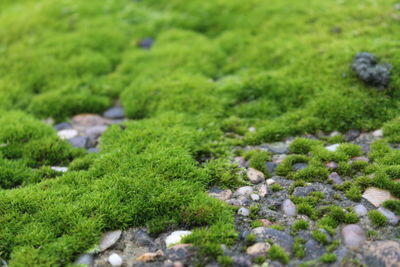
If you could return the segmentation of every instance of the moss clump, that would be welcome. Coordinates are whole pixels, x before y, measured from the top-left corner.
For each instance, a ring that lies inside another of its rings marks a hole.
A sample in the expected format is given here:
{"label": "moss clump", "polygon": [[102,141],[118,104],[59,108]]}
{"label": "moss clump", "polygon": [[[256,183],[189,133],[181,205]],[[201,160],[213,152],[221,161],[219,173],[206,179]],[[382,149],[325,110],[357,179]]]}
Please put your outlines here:
{"label": "moss clump", "polygon": [[297,163],[307,163],[309,160],[307,156],[301,155],[289,155],[281,162],[275,170],[276,174],[282,176],[287,176],[291,173],[293,172],[293,165]]}
{"label": "moss clump", "polygon": [[277,192],[283,190],[284,188],[284,187],[277,183],[272,184],[269,188],[274,192]]}
{"label": "moss clump", "polygon": [[220,265],[224,267],[228,267],[233,265],[234,261],[231,257],[227,256],[223,255],[225,256],[218,256],[217,260]]}
{"label": "moss clump", "polygon": [[268,256],[271,260],[275,260],[279,261],[284,264],[290,263],[289,262],[289,257],[283,248],[278,245],[274,244],[274,246],[273,244],[268,252]]}
{"label": "moss clump", "polygon": [[252,221],[251,226],[253,228],[255,228],[263,226],[263,223],[259,220],[254,220],[256,221]]}
{"label": "moss clump", "polygon": [[305,254],[305,250],[304,246],[305,242],[303,239],[299,238],[295,238],[294,244],[293,247],[293,252],[295,257],[299,259],[300,259],[304,258]]}
{"label": "moss clump", "polygon": [[346,190],[345,195],[347,198],[353,201],[357,202],[361,201],[362,195],[362,193],[360,187],[357,185],[353,185],[348,189]]}
{"label": "moss clump", "polygon": [[382,205],[386,208],[392,211],[398,215],[400,215],[400,200],[390,199],[392,200],[386,200]]}
{"label": "moss clump", "polygon": [[315,146],[319,146],[321,145],[321,141],[305,138],[297,138],[290,144],[289,149],[289,151],[292,153],[299,154],[303,154],[305,155],[312,151],[312,150]]}
{"label": "moss clump", "polygon": [[314,219],[315,217],[315,211],[313,206],[309,204],[305,203],[299,203],[301,204],[297,204],[296,207],[299,214],[303,214],[308,216],[309,218]]}
{"label": "moss clump", "polygon": [[376,210],[372,210],[368,212],[368,217],[374,226],[379,227],[383,226],[387,224],[387,219],[383,214]]}
{"label": "moss clump", "polygon": [[257,238],[255,234],[251,233],[250,234],[246,236],[246,245],[248,246],[253,245],[256,241]]}
{"label": "moss clump", "polygon": [[319,258],[320,261],[324,263],[332,263],[336,261],[336,255],[332,253],[328,253],[326,254],[325,254]]}
{"label": "moss clump", "polygon": [[291,227],[293,235],[294,233],[295,235],[298,231],[303,230],[307,230],[309,226],[309,223],[307,221],[303,220],[298,220],[294,222]]}
{"label": "moss clump", "polygon": [[345,144],[340,144],[340,145],[337,150],[340,153],[342,153],[352,158],[353,157],[361,156],[363,152],[362,151],[361,146],[355,144],[347,143],[343,143]]}
{"label": "moss clump", "polygon": [[325,234],[319,230],[315,230],[313,231],[312,232],[312,237],[318,242],[324,245],[328,244],[328,239],[326,235],[327,234]]}
{"label": "moss clump", "polygon": [[398,143],[400,142],[400,118],[396,118],[384,124],[383,128],[382,128],[384,136],[388,139],[389,142]]}
{"label": "moss clump", "polygon": [[267,161],[271,161],[271,153],[267,151],[256,150],[254,151],[249,151],[245,154],[245,158],[250,161],[249,162],[249,166],[262,172],[268,176],[270,176],[270,175],[267,169],[266,164]]}

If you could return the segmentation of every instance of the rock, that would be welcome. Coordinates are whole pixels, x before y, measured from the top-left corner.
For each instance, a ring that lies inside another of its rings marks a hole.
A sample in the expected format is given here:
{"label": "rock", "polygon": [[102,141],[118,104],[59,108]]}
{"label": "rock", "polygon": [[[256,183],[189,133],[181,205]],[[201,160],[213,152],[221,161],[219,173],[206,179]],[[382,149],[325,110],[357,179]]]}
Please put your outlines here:
{"label": "rock", "polygon": [[90,138],[94,140],[98,139],[107,129],[108,127],[104,125],[99,125],[97,126],[93,126],[87,129],[86,131],[86,135]]}
{"label": "rock", "polygon": [[305,260],[310,260],[315,259],[320,257],[325,253],[325,249],[323,245],[311,238],[307,240],[308,241],[304,244],[305,256]]}
{"label": "rock", "polygon": [[184,262],[193,255],[193,253],[191,249],[192,248],[192,244],[179,244],[169,248],[167,251],[167,258],[173,261],[182,261]]}
{"label": "rock", "polygon": [[356,139],[360,134],[360,131],[355,129],[350,129],[352,130],[347,131],[344,136],[346,142],[352,141]]}
{"label": "rock", "polygon": [[54,127],[55,130],[58,131],[69,129],[73,128],[72,127],[72,126],[70,123],[66,122],[61,122],[63,123],[56,124]]}
{"label": "rock", "polygon": [[99,248],[100,252],[102,252],[113,246],[119,239],[122,233],[122,231],[121,230],[118,230],[114,231],[106,232],[103,236],[100,242]]}
{"label": "rock", "polygon": [[359,78],[364,82],[369,85],[377,87],[379,89],[385,89],[388,85],[390,81],[390,78],[392,66],[388,63],[384,63],[378,64],[378,60],[374,55],[367,52],[360,52],[354,57],[352,65],[352,69],[356,72]]}
{"label": "rock", "polygon": [[81,114],[74,116],[72,119],[72,121],[74,125],[82,127],[87,128],[94,126],[101,125],[109,125],[110,123],[111,122],[107,120],[96,114]]}
{"label": "rock", "polygon": [[235,191],[235,195],[243,196],[252,194],[253,192],[253,188],[250,186],[245,186],[238,188],[236,192]]}
{"label": "rock", "polygon": [[294,165],[293,163],[292,169],[295,171],[299,171],[303,169],[307,168],[308,164],[304,163],[295,163]]}
{"label": "rock", "polygon": [[296,187],[293,193],[296,197],[304,197],[308,195],[312,192],[317,191],[312,185],[308,185],[310,186],[302,186]]}
{"label": "rock", "polygon": [[76,148],[86,148],[88,146],[89,142],[89,141],[88,137],[84,136],[77,136],[68,140],[71,145]]}
{"label": "rock", "polygon": [[277,166],[278,165],[273,162],[266,162],[266,167],[268,171],[270,174],[274,174],[275,170]]}
{"label": "rock", "polygon": [[338,165],[336,162],[331,161],[327,163],[326,162],[325,166],[330,169],[334,170],[337,169]]}
{"label": "rock", "polygon": [[250,127],[249,126],[248,131],[252,133],[256,132],[256,128],[254,127]]}
{"label": "rock", "polygon": [[351,225],[346,225],[342,230],[342,236],[344,240],[345,245],[350,249],[357,249],[361,247],[366,240],[366,236],[364,231],[359,225],[355,224],[349,224]]}
{"label": "rock", "polygon": [[121,266],[123,262],[122,258],[117,254],[116,253],[112,253],[109,257],[108,259],[109,263],[113,266]]}
{"label": "rock", "polygon": [[88,266],[92,264],[94,259],[93,260],[93,255],[89,254],[83,254],[78,257],[78,258],[74,263],[74,265],[86,265]]}
{"label": "rock", "polygon": [[291,252],[293,245],[294,240],[292,236],[282,231],[266,227],[258,227],[254,229],[251,232],[256,235],[257,241],[262,242],[263,242],[267,239],[272,239],[273,242],[276,243],[286,250],[289,254]]}
{"label": "rock", "polygon": [[225,201],[229,200],[232,196],[232,191],[228,189],[226,190],[215,189],[211,189],[210,191],[209,189],[208,195],[214,198],[219,199],[223,201]]}
{"label": "rock", "polygon": [[356,205],[353,209],[353,210],[357,215],[361,217],[366,216],[368,211],[367,210],[364,205],[360,204]]}
{"label": "rock", "polygon": [[266,144],[266,148],[271,152],[277,154],[285,154],[289,152],[288,149],[288,145],[286,143],[282,142],[275,142],[277,143]]}
{"label": "rock", "polygon": [[92,148],[88,148],[87,152],[88,150],[88,153],[99,153],[99,149],[96,147],[90,147]]}
{"label": "rock", "polygon": [[395,199],[391,194],[389,191],[374,187],[370,187],[368,188],[367,188],[362,196],[363,198],[367,200],[376,207],[378,207],[385,201],[391,199]]}
{"label": "rock", "polygon": [[180,231],[175,231],[171,233],[171,234],[167,236],[165,240],[165,245],[166,243],[167,248],[173,245],[180,243],[183,237],[190,235],[192,232],[193,231],[182,230],[178,230]]}
{"label": "rock", "polygon": [[259,201],[260,200],[260,196],[256,194],[251,194],[250,196],[253,201]]}
{"label": "rock", "polygon": [[158,250],[157,252],[149,252],[145,253],[135,259],[138,261],[147,262],[151,262],[156,260],[161,257],[165,255],[164,254],[162,250]]}
{"label": "rock", "polygon": [[333,137],[340,135],[341,133],[337,131],[332,131],[334,132],[330,133],[331,134],[328,136]]}
{"label": "rock", "polygon": [[249,168],[247,172],[247,176],[250,181],[254,184],[257,184],[262,182],[265,181],[265,178],[263,173],[253,168]]}
{"label": "rock", "polygon": [[328,179],[332,180],[334,184],[342,184],[343,182],[342,178],[340,177],[338,173],[334,172],[332,172],[328,177]]}
{"label": "rock", "polygon": [[233,266],[238,267],[248,267],[252,266],[251,261],[251,260],[243,256],[239,255],[240,256],[234,256],[232,257],[233,261],[234,261]]}
{"label": "rock", "polygon": [[235,156],[234,161],[239,167],[243,168],[247,167],[247,165],[246,161],[244,157],[236,157]]}
{"label": "rock", "polygon": [[271,178],[269,179],[267,179],[266,182],[268,186],[274,184],[275,182],[275,180]]}
{"label": "rock", "polygon": [[239,196],[239,197],[235,199],[235,198],[230,199],[226,201],[227,203],[231,205],[240,207],[241,206],[246,206],[250,204],[251,203],[249,199],[247,197],[243,196]]}
{"label": "rock", "polygon": [[107,110],[103,113],[103,116],[108,119],[120,119],[124,118],[125,114],[124,113],[124,109],[122,107],[118,106],[114,107],[113,107]]}
{"label": "rock", "polygon": [[265,184],[260,184],[258,185],[257,185],[256,189],[258,193],[258,194],[260,197],[264,197],[266,196],[268,192],[267,187]]}
{"label": "rock", "polygon": [[340,145],[341,144],[335,144],[325,147],[327,150],[333,152],[337,151],[337,150]]}
{"label": "rock", "polygon": [[282,207],[282,211],[286,214],[284,215],[291,216],[296,216],[297,214],[296,208],[295,204],[289,199],[287,199],[283,202]]}
{"label": "rock", "polygon": [[246,217],[250,215],[250,210],[246,208],[243,207],[238,210],[238,215],[244,216]]}
{"label": "rock", "polygon": [[62,130],[58,132],[57,133],[57,134],[61,139],[66,140],[71,139],[77,136],[78,136],[78,131],[74,129],[64,129],[66,130]]}
{"label": "rock", "polygon": [[266,254],[271,247],[272,246],[268,243],[263,242],[259,242],[247,248],[246,253],[253,257],[257,257],[266,255]]}
{"label": "rock", "polygon": [[368,247],[365,258],[366,266],[400,266],[400,243],[393,241],[387,240],[385,241],[379,241],[371,242]]}
{"label": "rock", "polygon": [[376,130],[371,134],[375,137],[378,138],[383,137],[383,131],[380,129]]}
{"label": "rock", "polygon": [[136,243],[138,246],[145,247],[153,247],[154,245],[154,243],[151,237],[144,231],[140,229],[133,233],[133,239]]}
{"label": "rock", "polygon": [[261,219],[259,220],[263,225],[264,226],[266,227],[272,225],[274,224],[270,221],[266,219]]}
{"label": "rock", "polygon": [[149,49],[153,46],[154,40],[154,39],[150,37],[147,37],[139,41],[138,45],[140,45],[138,46],[144,49]]}
{"label": "rock", "polygon": [[52,166],[51,169],[57,172],[67,172],[68,170],[68,168],[66,167]]}
{"label": "rock", "polygon": [[399,216],[396,215],[396,214],[389,210],[383,207],[379,207],[378,210],[380,213],[384,215],[387,219],[389,224],[394,225],[396,225],[399,221]]}

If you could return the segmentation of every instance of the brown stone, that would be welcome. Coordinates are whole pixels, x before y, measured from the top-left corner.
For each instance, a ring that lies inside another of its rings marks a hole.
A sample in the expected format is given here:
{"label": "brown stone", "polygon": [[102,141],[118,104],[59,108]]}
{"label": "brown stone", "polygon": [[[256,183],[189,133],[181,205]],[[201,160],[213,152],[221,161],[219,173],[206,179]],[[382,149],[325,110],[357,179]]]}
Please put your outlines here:
{"label": "brown stone", "polygon": [[271,248],[271,245],[269,243],[259,242],[247,248],[246,252],[251,256],[255,257],[264,256],[265,256],[266,252]]}
{"label": "brown stone", "polygon": [[227,189],[228,190],[224,190],[219,192],[209,192],[208,195],[214,198],[221,199],[219,200],[225,201],[229,200],[232,196],[232,194],[233,194],[231,190]]}
{"label": "brown stone", "polygon": [[73,124],[76,125],[83,127],[90,127],[102,125],[109,125],[110,123],[110,121],[96,114],[81,114],[74,116],[72,119]]}
{"label": "brown stone", "polygon": [[158,251],[154,253],[155,252],[149,252],[145,253],[135,259],[138,261],[147,262],[151,262],[156,260],[161,257],[165,255],[164,254],[161,250],[158,250]]}
{"label": "brown stone", "polygon": [[262,182],[265,181],[265,177],[263,173],[253,168],[249,168],[247,172],[247,176],[250,181],[254,184],[257,184]]}
{"label": "brown stone", "polygon": [[363,198],[367,200],[372,204],[377,207],[378,207],[385,201],[391,199],[395,199],[397,198],[393,197],[389,191],[374,187],[368,187],[362,196]]}
{"label": "brown stone", "polygon": [[385,241],[379,241],[371,242],[368,247],[365,255],[367,266],[383,266],[400,267],[400,243],[393,241],[387,240]]}

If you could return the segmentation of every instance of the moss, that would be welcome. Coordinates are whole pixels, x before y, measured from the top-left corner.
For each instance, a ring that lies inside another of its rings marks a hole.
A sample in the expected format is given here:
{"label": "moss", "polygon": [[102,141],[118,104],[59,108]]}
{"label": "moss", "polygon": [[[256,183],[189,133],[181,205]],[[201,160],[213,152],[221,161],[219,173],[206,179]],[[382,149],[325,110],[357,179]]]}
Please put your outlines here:
{"label": "moss", "polygon": [[318,230],[314,230],[313,232],[312,230],[312,237],[318,242],[324,245],[328,244],[328,239],[326,235],[322,232]]}
{"label": "moss", "polygon": [[277,183],[272,184],[269,188],[274,192],[277,192],[283,190],[284,188],[284,187]]}
{"label": "moss", "polygon": [[233,265],[234,261],[231,257],[227,256],[218,256],[217,260],[220,265],[224,267],[228,267]]}
{"label": "moss", "polygon": [[348,156],[352,158],[353,157],[361,156],[363,154],[361,146],[355,144],[347,143],[343,143],[342,145],[341,143],[337,150],[339,153],[343,153]]}
{"label": "moss", "polygon": [[383,214],[376,210],[372,210],[368,212],[368,217],[374,226],[379,227],[383,226],[387,224],[387,219]]}
{"label": "moss", "polygon": [[384,136],[389,140],[389,142],[399,143],[400,141],[400,118],[397,118],[385,123],[382,129],[383,131]]}
{"label": "moss", "polygon": [[275,170],[276,174],[282,176],[288,176],[293,170],[292,168],[294,164],[299,163],[306,163],[309,161],[308,157],[307,157],[303,155],[289,155],[279,164]]}
{"label": "moss", "polygon": [[263,226],[263,223],[259,220],[254,220],[256,221],[252,221],[251,226],[253,228],[255,228]]}
{"label": "moss", "polygon": [[305,155],[312,151],[313,147],[322,145],[320,141],[306,138],[296,138],[289,146],[289,150],[291,153],[300,154],[305,154]]}
{"label": "moss", "polygon": [[312,205],[311,205],[307,203],[299,203],[301,204],[297,204],[296,207],[299,214],[303,214],[308,216],[310,218],[314,219],[315,217],[315,211]]}
{"label": "moss", "polygon": [[272,225],[268,228],[270,228],[280,231],[284,231],[285,230],[285,226],[281,225],[273,224],[275,225]]}
{"label": "moss", "polygon": [[240,169],[237,165],[233,164],[227,160],[223,158],[218,159],[212,159],[207,161],[203,166],[208,174],[208,176],[213,179],[209,181],[209,184],[215,185],[228,188],[232,188],[239,185],[245,184],[243,174],[241,174]]}
{"label": "moss", "polygon": [[248,246],[253,245],[256,241],[257,238],[255,234],[251,233],[247,235],[246,238],[246,245]]}
{"label": "moss", "polygon": [[331,263],[335,262],[337,258],[335,254],[331,253],[327,253],[329,254],[325,254],[320,257],[319,260],[324,263]]}
{"label": "moss", "polygon": [[347,198],[353,201],[357,202],[361,201],[362,195],[362,193],[360,187],[357,185],[353,185],[348,189],[346,190],[345,195]]}
{"label": "moss", "polygon": [[382,204],[383,206],[384,207],[392,211],[398,215],[400,215],[400,200],[392,199],[388,200],[387,200]]}
{"label": "moss", "polygon": [[327,247],[327,251],[331,253],[337,249],[340,245],[340,241],[338,240],[333,240],[331,244]]}
{"label": "moss", "polygon": [[273,244],[268,252],[268,256],[271,260],[275,260],[279,261],[284,264],[290,263],[289,262],[289,257],[283,248],[278,245],[274,244],[274,246]]}
{"label": "moss", "polygon": [[305,240],[304,240],[300,238],[295,238],[294,244],[293,247],[293,253],[296,258],[300,259],[304,258],[305,254],[305,247],[304,249]]}
{"label": "moss", "polygon": [[329,174],[329,172],[326,168],[319,166],[309,166],[293,174],[293,179],[297,180],[301,180],[305,181],[314,182],[318,181],[322,182],[326,180]]}
{"label": "moss", "polygon": [[271,155],[271,153],[267,151],[257,150],[249,150],[251,151],[247,151],[244,155],[246,160],[249,160],[249,166],[262,172],[268,176],[270,176],[266,166],[266,162],[272,160]]}
{"label": "moss", "polygon": [[309,226],[309,223],[307,221],[303,220],[298,220],[294,222],[291,227],[293,235],[294,233],[295,235],[298,231],[303,230],[307,230]]}

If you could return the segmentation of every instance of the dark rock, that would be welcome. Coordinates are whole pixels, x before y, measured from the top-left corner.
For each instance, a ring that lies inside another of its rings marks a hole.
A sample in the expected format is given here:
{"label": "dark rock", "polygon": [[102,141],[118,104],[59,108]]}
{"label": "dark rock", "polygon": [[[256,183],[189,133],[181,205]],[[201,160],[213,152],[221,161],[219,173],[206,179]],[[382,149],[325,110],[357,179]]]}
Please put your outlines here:
{"label": "dark rock", "polygon": [[239,255],[241,256],[233,256],[232,258],[234,262],[234,264],[232,265],[239,267],[248,267],[252,266],[252,264],[250,258],[243,256]]}
{"label": "dark rock", "polygon": [[324,246],[313,239],[309,239],[304,245],[305,253],[306,256],[304,260],[311,260],[316,259],[323,255],[325,252],[325,248]]}
{"label": "dark rock", "polygon": [[307,168],[308,164],[304,163],[295,163],[292,167],[293,170],[295,171],[299,171],[303,169]]}
{"label": "dark rock", "polygon": [[256,235],[257,239],[257,241],[261,242],[265,242],[265,240],[270,239],[272,239],[274,243],[276,243],[283,248],[289,253],[291,253],[293,245],[294,240],[292,236],[286,233],[272,228],[263,227],[259,227],[252,230],[252,232]]}
{"label": "dark rock", "polygon": [[190,244],[179,244],[172,247],[167,250],[167,258],[173,261],[178,261],[187,262],[189,259],[193,254],[192,249],[191,251],[192,245]]}
{"label": "dark rock", "polygon": [[355,140],[360,134],[360,131],[355,129],[350,129],[352,130],[347,131],[344,136],[344,137],[347,142]]}
{"label": "dark rock", "polygon": [[273,162],[266,162],[266,166],[268,171],[270,174],[274,174],[275,172],[275,170],[277,166],[278,165]]}
{"label": "dark rock", "polygon": [[386,240],[388,241],[375,241],[370,244],[366,253],[365,261],[367,266],[399,266],[400,260],[400,243],[393,241]]}
{"label": "dark rock", "polygon": [[135,231],[133,235],[133,241],[139,246],[152,247],[156,244],[152,241],[154,240],[144,231],[140,229],[136,231]]}
{"label": "dark rock", "polygon": [[68,140],[71,145],[76,148],[86,148],[88,146],[89,142],[89,138],[85,136],[77,136]]}
{"label": "dark rock", "polygon": [[150,37],[147,37],[139,41],[139,47],[143,48],[144,49],[149,49],[153,46],[154,40],[154,39]]}
{"label": "dark rock", "polygon": [[383,89],[387,87],[390,81],[390,74],[392,67],[390,64],[386,63],[382,64],[378,64],[378,62],[375,56],[367,52],[362,52],[357,54],[353,60],[352,66],[353,70],[357,73],[358,77],[367,84],[373,86],[377,87],[379,89]]}
{"label": "dark rock", "polygon": [[294,195],[298,197],[304,197],[311,193],[312,192],[316,191],[316,189],[312,186],[305,186],[303,187],[296,187],[294,191]]}
{"label": "dark rock", "polygon": [[69,123],[67,122],[63,122],[58,124],[57,124],[53,127],[58,131],[59,131],[67,129],[71,129],[72,127],[73,126]]}
{"label": "dark rock", "polygon": [[120,119],[124,118],[125,115],[124,110],[122,107],[116,106],[117,107],[113,107],[107,110],[103,113],[103,116],[108,119]]}

